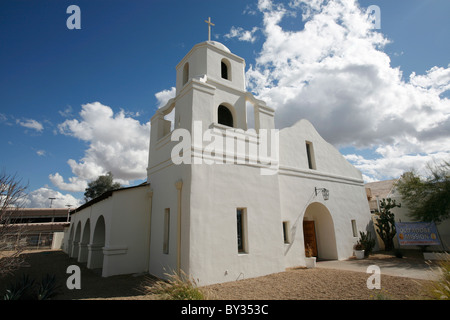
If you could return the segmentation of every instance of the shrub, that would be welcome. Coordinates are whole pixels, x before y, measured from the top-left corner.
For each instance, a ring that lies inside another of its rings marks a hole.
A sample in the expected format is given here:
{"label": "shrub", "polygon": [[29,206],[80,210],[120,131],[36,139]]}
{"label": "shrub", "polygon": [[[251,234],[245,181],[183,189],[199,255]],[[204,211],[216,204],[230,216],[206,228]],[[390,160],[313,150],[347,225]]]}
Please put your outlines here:
{"label": "shrub", "polygon": [[306,248],[305,249],[305,256],[308,257],[313,257],[314,253],[313,248],[309,245],[311,244],[307,244]]}
{"label": "shrub", "polygon": [[57,286],[56,282],[56,278],[55,275],[50,275],[48,274],[42,278],[41,282],[38,287],[37,292],[37,299],[40,300],[47,300],[51,298],[56,295]]}
{"label": "shrub", "polygon": [[440,275],[439,279],[436,281],[432,281],[429,285],[425,286],[424,290],[426,296],[432,299],[441,300],[450,300],[450,254],[446,253],[442,253],[442,259],[437,262]]}
{"label": "shrub", "polygon": [[371,254],[373,249],[375,246],[375,239],[372,238],[371,235],[370,231],[366,231],[368,232],[366,233],[360,231],[360,238],[358,241],[358,243],[362,245],[365,251],[364,253],[365,257],[368,257],[370,253]]}
{"label": "shrub", "polygon": [[375,294],[372,296],[371,297],[372,300],[392,300],[392,298],[389,292],[386,290],[380,289],[382,290],[376,290]]}
{"label": "shrub", "polygon": [[30,279],[28,275],[27,274],[23,274],[21,279],[15,282],[10,284],[4,296],[4,300],[27,300],[31,298],[31,294],[30,292],[32,287],[34,283],[34,280]]}
{"label": "shrub", "polygon": [[53,275],[47,275],[42,278],[41,282],[37,286],[37,290],[33,283],[35,283],[34,279],[30,279],[27,274],[23,274],[21,279],[15,282],[10,284],[3,298],[5,300],[48,300],[56,294],[57,285],[56,284],[56,277]]}
{"label": "shrub", "polygon": [[203,300],[207,299],[206,295],[198,288],[195,280],[190,278],[182,271],[181,274],[175,273],[170,274],[166,274],[168,277],[168,281],[160,280],[150,286],[147,287],[148,291],[151,293],[160,295],[161,298],[165,300]]}

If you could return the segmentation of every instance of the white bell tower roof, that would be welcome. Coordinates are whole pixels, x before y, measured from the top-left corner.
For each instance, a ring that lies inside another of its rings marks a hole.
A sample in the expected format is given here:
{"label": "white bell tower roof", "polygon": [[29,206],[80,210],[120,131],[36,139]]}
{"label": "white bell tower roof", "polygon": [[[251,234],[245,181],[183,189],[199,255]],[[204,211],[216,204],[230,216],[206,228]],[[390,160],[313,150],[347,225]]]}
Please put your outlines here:
{"label": "white bell tower roof", "polygon": [[218,48],[219,49],[229,53],[231,53],[231,51],[223,44],[219,42],[215,41],[208,41],[206,42]]}

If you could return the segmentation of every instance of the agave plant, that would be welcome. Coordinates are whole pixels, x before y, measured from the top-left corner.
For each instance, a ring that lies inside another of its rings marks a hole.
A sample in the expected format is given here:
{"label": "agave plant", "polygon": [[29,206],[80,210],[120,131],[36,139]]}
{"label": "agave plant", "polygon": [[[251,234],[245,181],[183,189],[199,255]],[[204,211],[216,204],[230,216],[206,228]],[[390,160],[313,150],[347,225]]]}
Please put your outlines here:
{"label": "agave plant", "polygon": [[11,283],[4,296],[4,300],[15,300],[28,299],[30,294],[30,290],[34,284],[34,280],[29,278],[28,274],[23,274],[21,279],[20,280],[15,282],[16,283]]}
{"label": "agave plant", "polygon": [[55,275],[51,275],[47,274],[42,279],[37,291],[37,299],[40,300],[47,300],[51,298],[56,295],[57,288],[56,279]]}
{"label": "agave plant", "polygon": [[44,276],[39,284],[37,284],[37,289],[36,287],[34,279],[30,279],[28,274],[23,274],[21,279],[15,282],[16,283],[11,283],[3,297],[4,300],[46,300],[52,298],[57,292],[58,287],[56,281],[56,276],[48,274]]}

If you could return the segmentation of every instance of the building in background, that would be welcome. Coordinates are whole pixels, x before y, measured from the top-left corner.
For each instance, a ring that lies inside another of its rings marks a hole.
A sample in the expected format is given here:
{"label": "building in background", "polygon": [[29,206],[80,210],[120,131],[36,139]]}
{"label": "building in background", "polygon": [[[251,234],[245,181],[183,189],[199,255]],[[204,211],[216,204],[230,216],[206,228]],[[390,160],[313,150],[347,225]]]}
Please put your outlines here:
{"label": "building in background", "polygon": [[10,219],[11,223],[9,239],[12,241],[20,241],[24,244],[26,249],[62,249],[62,239],[65,229],[70,226],[70,218],[69,209],[59,208],[20,208],[12,210],[11,211]]}

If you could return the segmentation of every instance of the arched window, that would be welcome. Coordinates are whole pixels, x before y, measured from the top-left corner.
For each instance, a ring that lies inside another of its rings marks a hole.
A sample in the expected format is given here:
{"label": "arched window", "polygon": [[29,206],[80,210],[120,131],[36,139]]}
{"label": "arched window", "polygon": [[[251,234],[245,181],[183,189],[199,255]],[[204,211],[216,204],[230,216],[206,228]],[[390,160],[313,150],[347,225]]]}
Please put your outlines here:
{"label": "arched window", "polygon": [[186,63],[183,68],[183,85],[184,85],[188,82],[189,76],[189,63]]}
{"label": "arched window", "polygon": [[218,109],[218,123],[224,125],[231,127],[233,127],[233,116],[231,111],[230,110],[230,109],[223,105],[220,105]]}
{"label": "arched window", "polygon": [[230,68],[229,62],[225,59],[222,59],[221,64],[221,77],[224,79],[230,80],[231,79]]}

